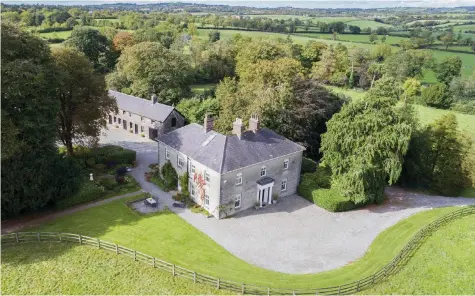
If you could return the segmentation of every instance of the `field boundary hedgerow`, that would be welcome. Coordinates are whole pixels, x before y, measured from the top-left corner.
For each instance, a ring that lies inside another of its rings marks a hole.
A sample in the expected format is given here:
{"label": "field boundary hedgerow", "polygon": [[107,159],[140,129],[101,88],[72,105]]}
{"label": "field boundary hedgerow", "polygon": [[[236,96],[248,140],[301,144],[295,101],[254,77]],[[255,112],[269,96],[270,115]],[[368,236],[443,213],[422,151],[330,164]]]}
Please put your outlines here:
{"label": "field boundary hedgerow", "polygon": [[275,288],[251,285],[221,279],[189,270],[179,266],[122,246],[96,238],[77,234],[54,232],[19,232],[2,235],[2,246],[10,246],[25,242],[72,242],[92,246],[128,256],[134,259],[134,261],[141,261],[156,268],[169,272],[174,276],[181,277],[192,280],[195,283],[201,283],[212,285],[218,289],[224,289],[244,294],[267,295],[298,295],[317,294],[330,295],[353,294],[368,288],[378,282],[397,272],[400,267],[405,264],[426,238],[442,226],[459,218],[473,214],[475,214],[475,206],[465,206],[465,207],[445,215],[428,224],[417,232],[412,238],[390,262],[378,271],[371,275],[357,281],[342,285],[330,287],[324,287],[308,289],[280,289]]}

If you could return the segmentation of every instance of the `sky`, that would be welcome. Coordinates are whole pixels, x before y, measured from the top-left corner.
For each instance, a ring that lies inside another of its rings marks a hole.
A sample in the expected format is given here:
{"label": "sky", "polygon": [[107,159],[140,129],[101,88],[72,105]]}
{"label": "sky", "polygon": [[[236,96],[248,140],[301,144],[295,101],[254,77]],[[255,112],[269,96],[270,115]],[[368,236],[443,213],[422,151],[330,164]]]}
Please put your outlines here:
{"label": "sky", "polygon": [[139,4],[146,3],[169,2],[183,2],[192,3],[215,4],[222,4],[261,7],[275,7],[290,6],[298,8],[373,8],[396,7],[445,7],[468,6],[475,6],[475,0],[368,0],[298,0],[294,1],[284,0],[262,0],[258,1],[240,0],[186,0],[182,1],[150,0],[89,0],[82,1],[74,0],[25,0],[2,0],[3,3],[29,3],[58,4],[71,5],[92,4],[115,3],[121,2],[124,3],[135,3]]}

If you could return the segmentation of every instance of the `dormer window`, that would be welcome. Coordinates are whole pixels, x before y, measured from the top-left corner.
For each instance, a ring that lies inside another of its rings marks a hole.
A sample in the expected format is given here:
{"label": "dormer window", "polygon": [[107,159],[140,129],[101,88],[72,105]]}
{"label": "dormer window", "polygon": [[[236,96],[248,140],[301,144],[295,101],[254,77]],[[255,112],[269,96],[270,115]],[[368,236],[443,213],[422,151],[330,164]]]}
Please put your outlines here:
{"label": "dormer window", "polygon": [[289,161],[287,158],[285,161],[284,159],[284,162],[283,166],[284,170],[288,169],[289,165]]}
{"label": "dormer window", "polygon": [[266,176],[266,167],[265,166],[261,167],[260,177],[261,176],[262,177]]}

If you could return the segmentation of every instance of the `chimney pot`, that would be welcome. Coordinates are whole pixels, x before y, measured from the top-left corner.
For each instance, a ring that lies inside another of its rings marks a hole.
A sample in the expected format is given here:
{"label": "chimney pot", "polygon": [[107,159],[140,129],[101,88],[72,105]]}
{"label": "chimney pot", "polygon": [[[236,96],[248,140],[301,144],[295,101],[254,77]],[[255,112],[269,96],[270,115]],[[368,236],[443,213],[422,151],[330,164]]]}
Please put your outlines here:
{"label": "chimney pot", "polygon": [[156,94],[152,94],[151,98],[152,104],[156,104],[158,99],[157,100],[157,95]]}
{"label": "chimney pot", "polygon": [[237,135],[240,140],[244,131],[244,126],[242,122],[242,119],[238,118],[236,118],[236,119],[233,123],[233,134]]}
{"label": "chimney pot", "polygon": [[253,114],[249,120],[249,130],[254,131],[252,132],[257,133],[259,131],[260,127],[260,122],[258,116],[255,114]]}
{"label": "chimney pot", "polygon": [[204,123],[204,128],[206,133],[212,130],[213,130],[214,126],[214,118],[210,115],[207,113],[205,114]]}

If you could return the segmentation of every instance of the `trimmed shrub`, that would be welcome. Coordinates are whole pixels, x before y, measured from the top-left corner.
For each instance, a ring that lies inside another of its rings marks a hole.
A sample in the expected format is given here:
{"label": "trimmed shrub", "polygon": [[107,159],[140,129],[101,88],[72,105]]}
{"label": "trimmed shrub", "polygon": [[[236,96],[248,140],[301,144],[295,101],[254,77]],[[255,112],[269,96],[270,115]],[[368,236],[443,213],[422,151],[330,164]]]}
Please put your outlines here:
{"label": "trimmed shrub", "polygon": [[179,178],[181,190],[182,193],[185,197],[189,197],[189,186],[188,188],[189,182],[188,183],[189,178],[189,174],[188,172],[184,172],[186,173]]}
{"label": "trimmed shrub", "polygon": [[85,181],[82,185],[78,193],[75,194],[70,197],[65,198],[60,200],[55,203],[56,208],[61,209],[68,208],[73,206],[91,201],[97,200],[103,196],[105,192],[104,187],[98,186],[93,182],[89,181]]}
{"label": "trimmed shrub", "polygon": [[307,173],[312,173],[316,171],[317,167],[317,163],[313,160],[309,158],[304,157],[302,160],[301,171],[302,174]]}
{"label": "trimmed shrub", "polygon": [[171,190],[176,188],[178,183],[178,176],[176,171],[173,167],[170,161],[169,161],[162,167],[161,172],[164,184],[167,190]]}
{"label": "trimmed shrub", "polygon": [[92,149],[89,156],[95,157],[96,163],[104,164],[108,166],[108,167],[112,167],[118,164],[132,164],[136,159],[136,151],[125,149],[119,146],[110,145]]}
{"label": "trimmed shrub", "polygon": [[337,190],[329,188],[323,188],[318,185],[324,184],[326,186],[328,181],[321,181],[325,179],[323,174],[318,175],[319,168],[316,173],[309,173],[301,175],[301,182],[298,188],[298,194],[308,200],[320,207],[332,212],[338,212],[347,211],[356,208],[356,205],[348,198],[344,197],[339,194]]}

